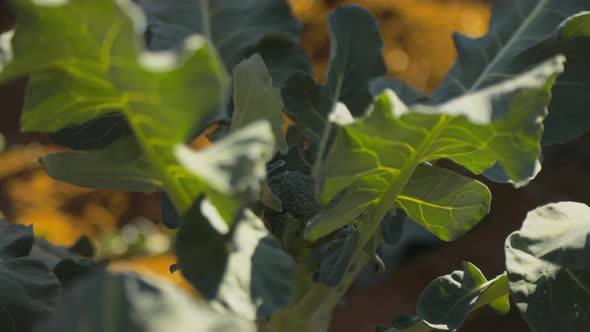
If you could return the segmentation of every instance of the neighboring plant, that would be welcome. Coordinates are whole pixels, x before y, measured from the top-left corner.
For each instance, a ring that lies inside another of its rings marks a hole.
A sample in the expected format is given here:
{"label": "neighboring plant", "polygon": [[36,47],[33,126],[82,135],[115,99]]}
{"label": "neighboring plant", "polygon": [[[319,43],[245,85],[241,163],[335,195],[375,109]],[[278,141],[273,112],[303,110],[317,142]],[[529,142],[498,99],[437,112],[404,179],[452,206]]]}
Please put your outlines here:
{"label": "neighboring plant", "polygon": [[[167,285],[130,275],[100,271],[66,289],[64,297],[55,296],[64,285],[52,280],[53,290],[42,310],[32,306],[26,314],[41,321],[39,331],[78,331],[85,327],[117,331],[327,331],[333,310],[367,263],[383,268],[377,249],[383,240],[396,241],[397,225],[405,214],[442,240],[453,241],[474,227],[489,211],[491,195],[485,184],[464,175],[464,170],[519,187],[527,184],[540,171],[541,143],[566,142],[590,128],[588,105],[590,34],[590,5],[586,0],[496,1],[488,35],[474,40],[457,35],[458,61],[440,87],[425,97],[400,82],[386,78],[377,20],[356,4],[340,7],[330,15],[331,60],[325,83],[320,85],[311,78],[308,60],[298,46],[299,26],[285,1],[223,0],[139,1],[140,8],[128,0],[15,0],[16,29],[0,36],[0,81],[30,75],[21,125],[23,131],[50,132],[57,143],[79,150],[47,155],[40,160],[50,176],[79,186],[136,191],[162,191],[165,224],[178,227],[175,246],[178,262],[170,270],[179,270],[211,305],[196,304]],[[586,206],[563,203],[531,212],[522,230],[507,239],[507,273],[488,281],[474,265],[465,262],[462,270],[432,281],[419,299],[417,315],[396,320],[390,331],[457,330],[470,311],[487,304],[501,313],[509,312],[509,293],[534,331],[582,331],[588,329],[588,224]],[[218,128],[209,135],[214,144],[196,152],[185,144],[215,124]],[[456,163],[452,170],[436,166],[440,158]],[[295,123],[284,132],[285,114]],[[549,289],[563,295],[544,297]]]}

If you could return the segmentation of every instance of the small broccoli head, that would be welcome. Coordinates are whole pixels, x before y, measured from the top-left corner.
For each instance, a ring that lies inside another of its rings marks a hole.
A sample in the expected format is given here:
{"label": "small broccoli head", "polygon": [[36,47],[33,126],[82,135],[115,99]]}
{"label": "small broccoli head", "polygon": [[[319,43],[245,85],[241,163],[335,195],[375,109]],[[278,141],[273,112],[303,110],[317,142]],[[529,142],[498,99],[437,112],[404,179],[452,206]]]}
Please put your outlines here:
{"label": "small broccoli head", "polygon": [[314,197],[314,179],[309,175],[299,172],[286,171],[270,175],[268,179],[269,186],[272,192],[281,202],[283,213],[288,213],[295,218],[303,222],[308,220],[316,214],[319,210],[319,206]]}

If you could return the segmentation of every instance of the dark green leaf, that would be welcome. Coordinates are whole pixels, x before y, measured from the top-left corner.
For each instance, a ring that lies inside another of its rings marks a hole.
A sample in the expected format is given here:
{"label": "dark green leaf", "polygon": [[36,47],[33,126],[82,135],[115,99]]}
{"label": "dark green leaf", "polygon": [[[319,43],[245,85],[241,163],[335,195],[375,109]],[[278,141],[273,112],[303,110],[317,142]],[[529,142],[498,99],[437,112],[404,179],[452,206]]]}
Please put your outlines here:
{"label": "dark green leaf", "polygon": [[585,0],[521,0],[517,1],[496,1],[493,6],[489,32],[482,37],[474,39],[455,33],[454,38],[458,53],[458,59],[443,82],[432,95],[436,100],[446,101],[466,93],[471,93],[516,75],[530,67],[531,63],[519,58],[522,53],[553,35],[556,29],[563,20],[581,11],[590,9],[590,3]]}
{"label": "dark green leaf", "polygon": [[[590,129],[590,113],[587,108],[590,103],[590,79],[587,75],[590,71],[590,64],[587,60],[590,56],[590,13],[584,12],[571,17],[561,24],[552,36],[527,52],[522,56],[526,61],[533,62],[556,54],[563,53],[567,60],[564,73],[558,79],[552,91],[552,99],[549,108],[549,114],[545,122],[545,132],[543,138],[543,144],[553,144],[564,143],[573,139]],[[590,4],[586,3],[585,10],[590,10]]]}
{"label": "dark green leaf", "polygon": [[61,152],[49,154],[41,158],[40,161],[48,175],[57,180],[83,187],[122,190],[142,192],[147,191],[153,191],[161,189],[162,183],[159,176],[144,155],[135,138],[128,137],[115,142],[100,150],[88,152]]}
{"label": "dark green leaf", "polygon": [[76,150],[94,150],[103,148],[113,143],[119,139],[132,135],[131,129],[124,116],[118,112],[114,112],[100,117],[80,125],[74,125],[50,134],[49,136],[53,143]]}
{"label": "dark green leaf", "polygon": [[204,304],[196,301],[167,281],[138,275],[133,273],[111,273],[105,271],[88,276],[67,291],[62,304],[51,317],[38,326],[37,332],[68,332],[91,331],[134,332],[152,332],[171,331],[178,332],[209,331],[215,332],[236,331],[252,332],[257,331],[255,324],[239,317],[216,311]]}
{"label": "dark green leaf", "polygon": [[566,69],[554,86],[552,102],[549,107],[550,112],[545,124],[546,131],[542,142],[546,144],[563,143],[576,137],[590,128],[590,116],[587,107],[590,98],[586,92],[589,88],[590,82],[586,74],[590,69],[587,59],[590,55],[590,15],[586,11],[590,10],[590,3],[585,0],[522,0],[518,1],[500,1],[494,2],[489,32],[481,38],[473,39],[458,34],[454,36],[459,58],[442,84],[431,96],[436,100],[445,101],[465,93],[470,93],[515,75],[534,64],[554,55],[564,53],[567,59]]}
{"label": "dark green leaf", "polygon": [[68,251],[81,256],[83,257],[90,258],[94,256],[95,254],[95,248],[93,244],[91,239],[85,235],[82,235],[73,245],[68,248]]}
{"label": "dark green leaf", "polygon": [[265,39],[272,39],[290,42],[292,44],[298,44],[300,25],[292,15],[287,1],[283,0],[178,0],[171,1],[139,0],[140,4],[150,19],[148,30],[148,43],[151,49],[161,50],[178,47],[185,38],[193,34],[200,34],[211,40],[213,44],[217,49],[229,71],[246,56],[245,52]]}
{"label": "dark green leaf", "polygon": [[[563,70],[563,58],[557,57],[546,62],[532,70],[504,83],[487,88],[477,93],[459,98],[434,108],[418,105],[408,109],[390,90],[380,96],[370,114],[351,123],[340,124],[336,140],[321,168],[319,182],[321,190],[320,198],[323,203],[331,202],[329,207],[321,211],[306,228],[305,235],[308,240],[315,240],[354,220],[371,207],[378,207],[380,219],[390,209],[420,163],[447,157],[478,175],[498,162],[517,186],[525,184],[539,172],[540,139],[542,134],[542,120],[546,114],[546,106],[549,101],[549,91],[556,75]],[[485,194],[481,198],[485,207]]]}
{"label": "dark green leaf", "polygon": [[506,263],[511,293],[517,306],[533,330],[538,332],[561,331],[585,331],[590,329],[590,207],[582,203],[562,202],[541,207],[529,213],[520,231],[512,233],[507,239],[505,245]]}
{"label": "dark green leaf", "polygon": [[324,133],[330,112],[334,109],[339,101],[345,104],[354,116],[363,115],[373,98],[369,89],[369,83],[372,79],[385,74],[385,67],[381,53],[383,46],[377,20],[367,11],[358,5],[349,5],[340,7],[330,14],[329,20],[331,43],[330,65],[325,85],[320,87],[307,74],[297,73],[290,77],[282,91],[283,100],[285,104],[287,114],[297,123],[305,127],[311,140],[317,143]]}
{"label": "dark green leaf", "polygon": [[277,309],[286,305],[289,299],[294,269],[294,263],[291,257],[281,249],[280,242],[270,235],[260,220],[251,211],[246,210],[239,217],[230,231],[213,206],[205,199],[195,205],[186,216],[178,232],[176,244],[176,252],[178,259],[178,266],[187,280],[207,298],[222,305],[248,319],[267,318]]}
{"label": "dark green leaf", "polygon": [[21,332],[32,331],[32,327],[35,322],[51,313],[60,300],[61,290],[59,282],[50,269],[40,259],[29,257],[22,257],[8,260],[0,260],[0,302],[0,330],[11,332]]}
{"label": "dark green leaf", "polygon": [[465,262],[461,271],[455,271],[448,275],[437,278],[426,287],[420,296],[417,306],[418,315],[422,321],[433,329],[447,331],[454,331],[459,328],[470,312],[485,305],[490,305],[502,313],[507,313],[510,307],[508,297],[508,281],[505,274],[488,281],[477,267],[471,263]]}
{"label": "dark green leaf", "polygon": [[0,224],[0,260],[5,260],[27,256],[30,254],[34,242],[33,227],[10,223],[3,221]]}
{"label": "dark green leaf", "polygon": [[284,121],[283,112],[283,104],[279,89],[273,87],[272,80],[263,60],[259,54],[255,54],[243,61],[233,69],[233,93],[234,109],[231,124],[231,131],[234,131],[247,125],[256,120],[268,120],[272,128],[276,144],[276,149],[286,154],[287,148],[285,138],[285,134],[282,127]]}
{"label": "dark green leaf", "polygon": [[405,104],[409,106],[418,102],[424,102],[428,97],[425,96],[406,83],[398,79],[395,79],[384,76],[371,80],[369,86],[370,90],[373,96],[378,96],[387,89],[394,91],[399,98]]}
{"label": "dark green leaf", "polygon": [[307,57],[303,49],[297,45],[290,42],[271,39],[264,40],[251,51],[259,53],[262,57],[267,66],[272,77],[274,87],[283,87],[291,74],[298,72],[309,74],[311,71],[311,66]]}

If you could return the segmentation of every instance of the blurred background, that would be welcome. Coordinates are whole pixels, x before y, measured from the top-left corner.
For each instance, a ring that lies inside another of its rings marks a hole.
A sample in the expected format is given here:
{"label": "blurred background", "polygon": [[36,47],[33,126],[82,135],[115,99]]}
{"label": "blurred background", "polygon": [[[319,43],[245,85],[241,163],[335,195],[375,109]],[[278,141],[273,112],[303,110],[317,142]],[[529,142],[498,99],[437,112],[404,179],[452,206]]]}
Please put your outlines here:
{"label": "blurred background", "polygon": [[[0,153],[0,211],[8,221],[25,224],[34,224],[35,233],[59,245],[70,245],[82,235],[90,237],[97,244],[99,256],[115,260],[117,268],[140,270],[161,275],[171,279],[183,287],[189,288],[179,273],[170,274],[168,269],[175,259],[170,253],[171,236],[160,224],[160,206],[158,194],[138,194],[83,189],[55,181],[47,177],[37,161],[37,157],[60,148],[51,145],[45,135],[20,134],[18,126],[26,82],[24,78],[0,86],[0,131],[6,139],[6,150]],[[334,317],[333,332],[373,332],[378,324],[389,325],[394,315],[405,313],[414,314],[417,297],[430,280],[460,267],[460,262],[466,260],[478,265],[489,278],[504,271],[503,242],[509,233],[519,228],[528,211],[547,202],[569,200],[590,203],[590,189],[580,183],[590,183],[590,135],[585,135],[576,141],[565,145],[548,147],[544,152],[544,169],[535,181],[517,191],[510,186],[487,183],[493,192],[492,210],[489,216],[463,239],[426,250],[418,250],[406,259],[399,270],[373,285],[351,290],[347,296],[347,304],[339,308]],[[349,1],[327,0],[290,0],[294,13],[304,24],[302,44],[313,63],[314,77],[323,80],[327,68],[329,53],[329,44],[326,20],[330,10],[343,3],[352,2],[364,5],[379,19],[385,47],[384,54],[389,75],[406,81],[422,92],[429,92],[440,82],[454,61],[456,55],[451,36],[454,31],[475,37],[485,34],[488,25],[490,1],[482,0],[367,0]],[[506,317],[500,317],[484,307],[472,315],[460,331],[530,331],[514,310]],[[10,29],[12,20],[4,0],[0,0],[0,30]],[[194,144],[203,144],[203,138]]]}

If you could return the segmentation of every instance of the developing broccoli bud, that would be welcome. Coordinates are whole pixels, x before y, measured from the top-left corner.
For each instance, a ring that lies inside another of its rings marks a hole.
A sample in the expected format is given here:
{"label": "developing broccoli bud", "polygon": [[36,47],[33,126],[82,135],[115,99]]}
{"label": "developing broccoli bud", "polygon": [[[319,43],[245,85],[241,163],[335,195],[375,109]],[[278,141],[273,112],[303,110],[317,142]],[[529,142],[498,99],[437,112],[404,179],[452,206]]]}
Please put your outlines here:
{"label": "developing broccoli bud", "polygon": [[303,222],[312,218],[319,210],[319,204],[315,201],[314,194],[314,179],[309,175],[299,172],[287,171],[269,175],[268,182],[270,188],[273,193],[281,202],[283,213],[288,213],[298,220]]}

